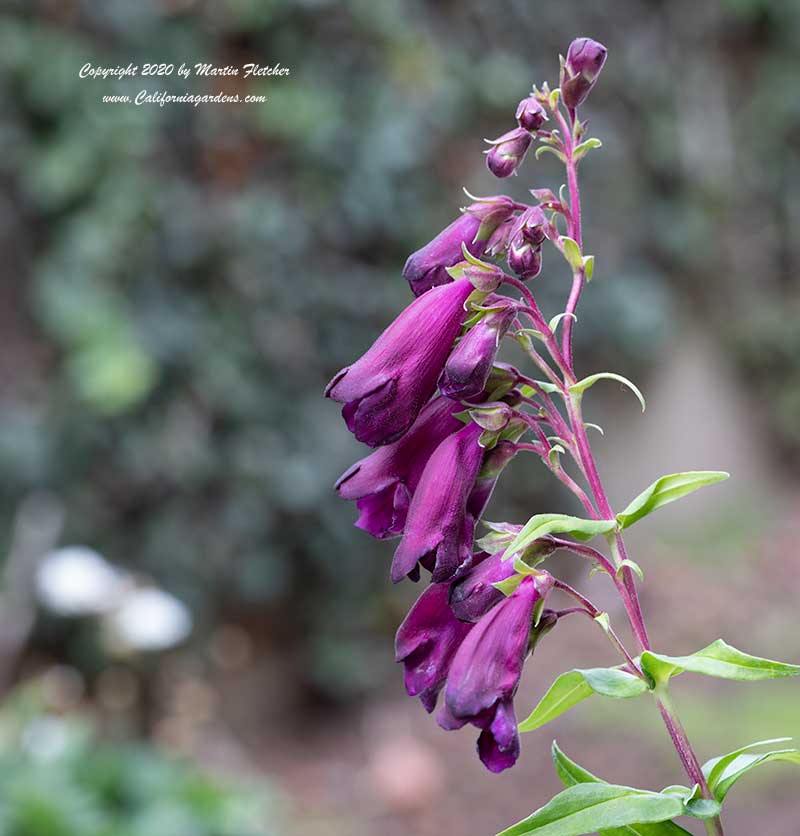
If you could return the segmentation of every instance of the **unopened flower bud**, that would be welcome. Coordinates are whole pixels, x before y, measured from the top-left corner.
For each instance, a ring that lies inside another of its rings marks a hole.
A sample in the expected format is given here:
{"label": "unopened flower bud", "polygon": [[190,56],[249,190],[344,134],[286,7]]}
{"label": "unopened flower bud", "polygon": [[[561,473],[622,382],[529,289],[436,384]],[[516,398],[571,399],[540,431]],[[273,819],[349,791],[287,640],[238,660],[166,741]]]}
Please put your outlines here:
{"label": "unopened flower bud", "polygon": [[548,117],[544,108],[535,96],[531,95],[519,103],[516,113],[516,119],[520,127],[530,132],[534,132],[540,129]]}
{"label": "unopened flower bud", "polygon": [[583,37],[576,39],[570,44],[567,54],[561,85],[562,97],[566,106],[573,109],[578,107],[586,98],[591,90],[605,62],[607,54],[606,47],[590,38]]}
{"label": "unopened flower bud", "polygon": [[497,178],[505,178],[516,172],[532,142],[532,135],[526,130],[519,127],[508,132],[497,139],[490,141],[492,148],[487,152],[487,167]]}
{"label": "unopened flower bud", "polygon": [[516,243],[512,242],[508,250],[507,261],[509,268],[515,272],[523,281],[534,278],[540,273],[542,265],[542,257],[541,246],[533,246],[522,238]]}
{"label": "unopened flower bud", "polygon": [[548,220],[540,206],[530,206],[517,217],[510,234],[512,242],[517,242],[520,237],[533,246],[540,246],[547,236]]}

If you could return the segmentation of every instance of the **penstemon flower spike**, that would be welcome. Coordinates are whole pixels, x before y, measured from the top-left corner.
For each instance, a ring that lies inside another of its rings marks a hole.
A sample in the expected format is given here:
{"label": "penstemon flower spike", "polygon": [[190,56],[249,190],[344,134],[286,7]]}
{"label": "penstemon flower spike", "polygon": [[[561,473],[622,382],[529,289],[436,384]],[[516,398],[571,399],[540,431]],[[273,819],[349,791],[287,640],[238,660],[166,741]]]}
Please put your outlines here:
{"label": "penstemon flower spike", "polygon": [[[578,166],[601,141],[585,137],[587,123],[577,115],[598,80],[608,53],[603,45],[586,37],[574,40],[561,60],[560,88],[538,87],[516,107],[517,126],[490,143],[486,165],[499,179],[518,173],[524,162],[550,150],[565,166],[566,184],[557,196],[548,189],[532,188],[532,206],[501,195],[473,198],[460,217],[409,258],[402,272],[416,298],[360,360],[335,375],[325,394],[342,403],[345,422],[358,439],[377,449],[346,472],[335,485],[343,498],[357,502],[359,526],[377,538],[400,537],[391,567],[392,580],[419,580],[424,568],[432,579],[396,633],[396,659],[404,665],[407,693],[418,697],[444,730],[478,727],[478,756],[491,772],[511,768],[520,755],[520,732],[534,731],[594,694],[617,699],[651,695],[689,780],[687,787],[671,786],[660,792],[610,784],[578,765],[553,744],[553,760],[567,789],[500,836],[575,836],[597,832],[644,832],[657,836],[689,833],[673,820],[684,815],[702,820],[708,833],[722,836],[721,807],[731,786],[754,767],[771,759],[800,763],[800,750],[787,747],[742,757],[742,753],[782,740],[751,745],[701,764],[678,717],[668,689],[671,677],[684,672],[749,681],[799,675],[800,667],[749,655],[719,640],[686,657],[652,651],[635,580],[643,571],[628,555],[623,531],[659,507],[727,477],[723,472],[697,471],[661,476],[617,514],[611,507],[595,461],[582,410],[583,396],[595,382],[608,378],[626,383],[645,405],[639,389],[620,375],[603,371],[578,379],[572,341],[580,298],[594,271],[594,256],[584,254]],[[578,613],[604,632],[619,660],[616,666],[567,671],[557,678],[526,719],[518,723],[514,702],[525,659],[560,619]],[[490,532],[476,540],[478,524],[504,466],[519,452],[531,453],[580,500],[587,517],[537,512],[524,524],[482,522]],[[631,654],[607,616],[581,592],[557,577],[561,554],[572,553],[609,578],[620,597],[639,651]],[[550,244],[572,274],[563,311],[547,321],[530,285],[542,269],[542,249]],[[504,337],[519,342],[543,379],[534,378],[496,359]],[[588,543],[605,540],[607,551]]]}

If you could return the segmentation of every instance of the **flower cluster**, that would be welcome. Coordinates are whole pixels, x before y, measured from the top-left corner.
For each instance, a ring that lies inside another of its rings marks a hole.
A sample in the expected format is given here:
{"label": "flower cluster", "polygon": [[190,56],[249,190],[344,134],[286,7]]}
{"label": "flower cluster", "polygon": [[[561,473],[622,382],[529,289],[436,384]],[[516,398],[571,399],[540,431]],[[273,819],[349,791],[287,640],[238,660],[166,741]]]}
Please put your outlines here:
{"label": "flower cluster", "polygon": [[[549,448],[540,426],[547,404],[536,400],[542,393],[514,367],[496,361],[503,336],[529,340],[521,316],[541,328],[537,305],[524,283],[540,274],[544,241],[559,238],[556,224],[545,212],[560,208],[552,193],[533,192],[537,202],[529,206],[502,195],[472,199],[459,218],[407,259],[403,272],[415,298],[358,361],[338,372],[327,387],[326,396],[343,404],[343,419],[358,440],[376,449],[342,475],[335,487],[344,499],[355,501],[359,514],[356,525],[378,538],[400,537],[391,566],[391,580],[419,579],[424,568],[431,580],[396,633],[396,659],[404,665],[406,690],[433,713],[442,693],[436,721],[447,730],[471,724],[479,728],[478,753],[484,764],[495,773],[512,766],[519,754],[519,737],[513,702],[526,657],[559,616],[543,606],[555,579],[535,566],[547,548],[539,548],[536,562],[522,566],[503,552],[514,536],[497,536],[487,548],[475,551],[475,530],[504,466],[522,449],[534,449],[548,459]],[[518,127],[491,143],[486,163],[498,178],[514,174],[548,117],[542,94],[535,90],[516,109]],[[584,79],[578,60],[592,52],[585,45],[570,69],[570,79]],[[520,443],[523,434],[536,431],[539,446]],[[522,299],[500,293],[509,285],[522,293]],[[503,259],[510,272],[496,264]]]}

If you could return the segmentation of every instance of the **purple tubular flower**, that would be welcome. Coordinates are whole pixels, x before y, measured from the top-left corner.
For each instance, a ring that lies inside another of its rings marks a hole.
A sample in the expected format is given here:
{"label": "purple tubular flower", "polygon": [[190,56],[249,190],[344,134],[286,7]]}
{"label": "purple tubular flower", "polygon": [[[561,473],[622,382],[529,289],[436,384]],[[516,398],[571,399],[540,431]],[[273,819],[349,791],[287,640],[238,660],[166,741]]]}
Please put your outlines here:
{"label": "purple tubular flower", "polygon": [[463,409],[461,403],[438,396],[427,403],[407,433],[392,444],[383,446],[352,466],[336,483],[336,488],[342,498],[355,501],[360,514],[356,525],[379,539],[401,534],[404,526],[410,500],[418,484],[428,460],[442,440],[465,425],[452,414]]}
{"label": "purple tubular flower", "polygon": [[[520,681],[523,665],[531,643],[531,633],[534,608],[552,584],[552,578],[544,574],[525,577],[513,594],[490,609],[463,640],[450,665],[445,692],[445,703],[437,718],[442,727],[448,729],[459,728],[469,722],[482,730],[478,740],[478,750],[481,761],[491,772],[499,772],[513,765],[518,758],[520,749],[513,699]],[[551,627],[540,623],[538,629]]]}
{"label": "purple tubular flower", "polygon": [[505,178],[515,173],[522,162],[532,141],[532,135],[523,128],[519,127],[508,132],[497,139],[491,141],[492,148],[487,152],[487,167],[497,178]]}
{"label": "purple tubular flower", "polygon": [[430,584],[420,596],[397,631],[395,643],[396,661],[404,663],[404,675],[406,691],[411,696],[419,696],[424,707],[430,713],[434,709],[438,694],[445,682],[454,655],[473,625],[457,620],[448,604],[449,584]]}
{"label": "purple tubular flower", "polygon": [[403,269],[402,275],[408,282],[415,296],[419,296],[433,287],[450,283],[452,279],[445,269],[463,261],[462,244],[466,245],[470,253],[478,258],[482,255],[484,246],[482,242],[475,241],[482,224],[481,218],[470,212],[465,212],[427,244],[408,258]]}
{"label": "purple tubular flower", "polygon": [[578,107],[587,97],[604,65],[607,55],[607,48],[598,42],[586,37],[582,37],[572,41],[568,49],[561,86],[563,100],[566,106],[573,109]]}
{"label": "purple tubular flower", "polygon": [[548,117],[544,108],[535,96],[531,95],[519,103],[516,113],[516,119],[520,127],[530,132],[534,132],[540,129]]}
{"label": "purple tubular flower", "polygon": [[435,583],[446,581],[468,570],[473,560],[472,549],[476,517],[471,510],[471,498],[484,457],[484,450],[477,444],[482,431],[476,424],[472,423],[447,438],[438,446],[427,463],[411,502],[407,517],[404,536],[395,552],[391,569],[391,579],[397,582],[408,576],[415,580],[419,577],[419,562],[431,571]]}
{"label": "purple tubular flower", "polygon": [[450,587],[449,604],[455,616],[461,621],[476,622],[504,597],[503,593],[492,585],[514,575],[513,560],[503,561],[504,552],[501,551],[482,560],[465,577],[454,582]]}
{"label": "purple tubular flower", "polygon": [[327,386],[325,395],[344,404],[342,412],[348,428],[358,440],[373,447],[394,442],[408,430],[431,395],[465,316],[464,303],[474,289],[468,280],[460,280],[444,286],[434,288],[411,303],[383,333],[366,353],[352,365],[340,371]]}
{"label": "purple tubular flower", "polygon": [[501,339],[512,325],[516,315],[516,305],[509,300],[499,304],[484,316],[464,335],[448,358],[439,380],[439,389],[445,396],[456,399],[467,399],[474,398],[484,390],[490,375]]}

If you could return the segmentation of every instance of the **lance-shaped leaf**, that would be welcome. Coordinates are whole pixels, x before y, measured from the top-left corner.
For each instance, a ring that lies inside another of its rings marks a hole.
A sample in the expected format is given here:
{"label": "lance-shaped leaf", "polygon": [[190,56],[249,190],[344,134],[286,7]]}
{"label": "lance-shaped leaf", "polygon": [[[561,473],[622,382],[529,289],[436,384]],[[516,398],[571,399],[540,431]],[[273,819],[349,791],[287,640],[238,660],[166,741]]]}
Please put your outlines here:
{"label": "lance-shaped leaf", "polygon": [[506,560],[521,551],[534,540],[549,534],[566,534],[580,540],[588,540],[595,536],[609,533],[616,528],[616,520],[590,520],[559,514],[540,514],[530,518],[506,551]]}
{"label": "lance-shaped leaf", "polygon": [[[599,832],[599,836],[692,836],[687,831],[670,820],[656,823],[632,823],[619,828],[604,829]],[[554,740],[551,751],[556,770],[563,783],[568,787],[576,784],[589,783],[605,783],[605,782],[566,756]]]}
{"label": "lance-shaped leaf", "polygon": [[778,749],[763,753],[750,753],[749,750],[774,743],[790,741],[792,738],[778,738],[770,740],[760,741],[746,746],[720,757],[709,760],[703,767],[709,786],[717,801],[721,803],[734,783],[752,769],[763,764],[778,761],[800,764],[800,749],[792,748]]}
{"label": "lance-shaped leaf", "polygon": [[523,732],[536,730],[595,693],[612,698],[624,699],[636,697],[648,690],[647,684],[640,678],[618,668],[596,668],[592,669],[575,669],[560,675],[554,682],[526,720],[519,724],[519,730]]}
{"label": "lance-shaped leaf", "polygon": [[687,671],[713,677],[744,681],[754,681],[800,675],[800,666],[757,657],[745,653],[731,646],[720,639],[695,653],[685,656],[671,656],[646,651],[641,654],[641,664],[644,671],[656,682],[664,682],[672,676]]}
{"label": "lance-shaped leaf", "polygon": [[660,507],[676,500],[701,488],[727,479],[730,475],[726,472],[710,471],[690,471],[663,476],[650,485],[647,489],[640,494],[621,512],[616,516],[621,528],[626,528]]}
{"label": "lance-shaped leaf", "polygon": [[683,805],[679,797],[603,783],[581,783],[570,787],[558,794],[547,804],[522,821],[503,831],[499,836],[578,836],[641,823],[663,822],[683,813]]}
{"label": "lance-shaped leaf", "polygon": [[579,395],[600,380],[607,379],[613,380],[621,383],[631,389],[641,404],[644,413],[646,406],[644,397],[638,387],[629,380],[621,375],[610,372],[600,372],[587,377],[577,382],[569,387],[569,392],[573,394]]}

